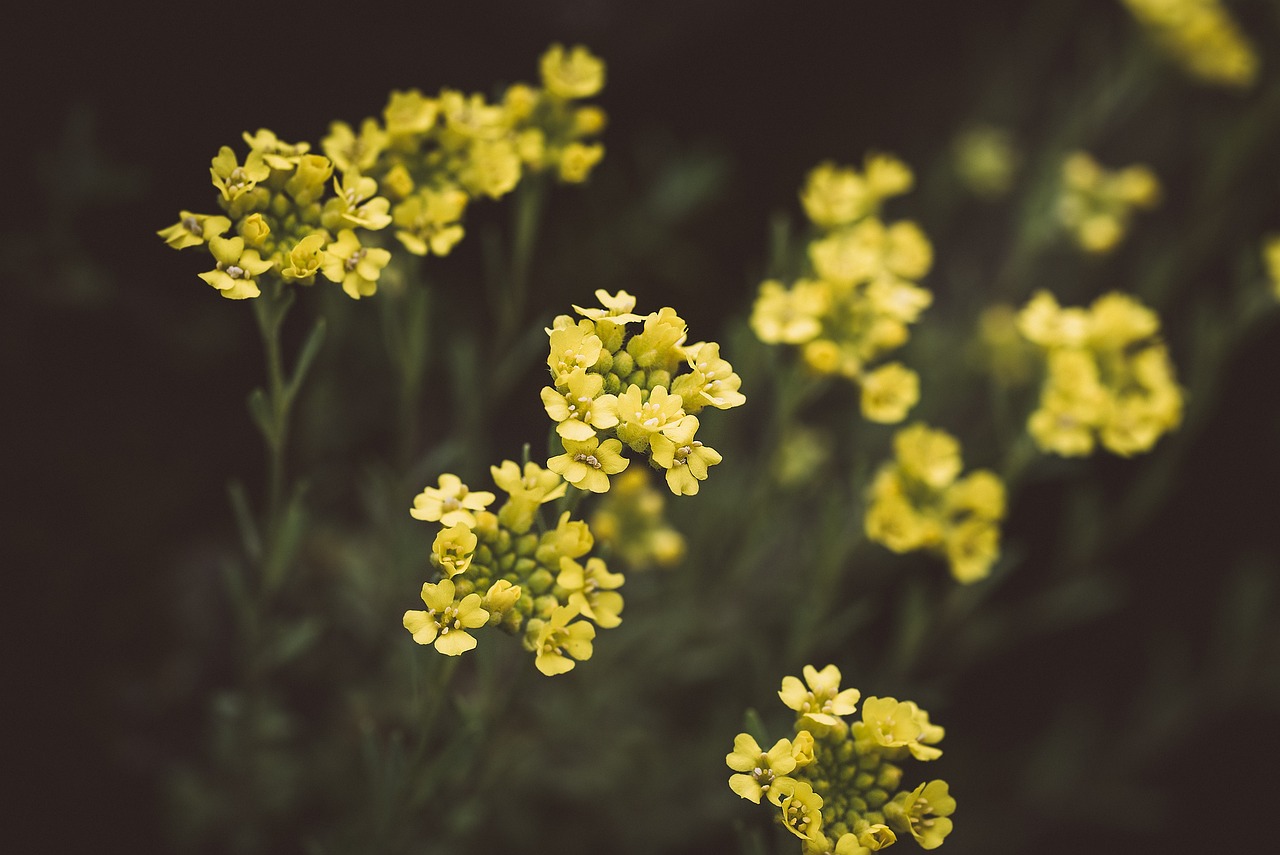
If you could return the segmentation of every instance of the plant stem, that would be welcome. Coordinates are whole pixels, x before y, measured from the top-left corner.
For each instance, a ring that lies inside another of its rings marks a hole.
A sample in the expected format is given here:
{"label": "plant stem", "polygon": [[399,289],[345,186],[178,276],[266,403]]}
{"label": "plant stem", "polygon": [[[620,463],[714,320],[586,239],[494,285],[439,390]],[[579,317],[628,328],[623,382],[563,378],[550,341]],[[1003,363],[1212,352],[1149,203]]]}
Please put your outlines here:
{"label": "plant stem", "polygon": [[281,350],[280,334],[284,319],[294,299],[292,290],[287,289],[284,282],[271,282],[260,298],[253,300],[254,312],[264,344],[267,373],[266,410],[253,413],[265,438],[267,455],[267,503],[263,530],[265,534],[265,555],[271,555],[278,540],[282,518],[286,473],[286,458],[288,431],[293,394],[286,381]]}

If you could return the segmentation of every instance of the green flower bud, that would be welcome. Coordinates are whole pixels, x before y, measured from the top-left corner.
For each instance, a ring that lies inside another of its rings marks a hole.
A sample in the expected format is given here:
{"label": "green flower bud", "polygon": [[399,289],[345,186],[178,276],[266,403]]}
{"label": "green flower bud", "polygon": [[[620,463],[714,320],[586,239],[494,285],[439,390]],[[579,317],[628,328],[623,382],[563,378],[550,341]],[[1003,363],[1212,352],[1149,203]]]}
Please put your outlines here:
{"label": "green flower bud", "polygon": [[540,568],[529,575],[527,582],[530,589],[536,594],[540,595],[545,593],[554,584],[554,576],[545,568]]}
{"label": "green flower bud", "polygon": [[635,367],[634,359],[625,351],[621,351],[613,356],[612,373],[618,378],[620,385],[622,380],[627,377],[634,371]]}

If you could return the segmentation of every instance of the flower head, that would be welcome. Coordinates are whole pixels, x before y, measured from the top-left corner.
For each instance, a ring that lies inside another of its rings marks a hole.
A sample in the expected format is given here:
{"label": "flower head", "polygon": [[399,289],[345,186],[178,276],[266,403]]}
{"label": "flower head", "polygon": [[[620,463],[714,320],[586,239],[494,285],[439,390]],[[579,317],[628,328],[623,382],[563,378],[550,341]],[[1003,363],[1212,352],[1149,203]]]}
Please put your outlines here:
{"label": "flower head", "polygon": [[841,691],[839,687],[841,676],[839,669],[834,665],[829,665],[820,671],[809,665],[805,665],[803,672],[808,688],[795,676],[784,677],[779,695],[784,704],[801,715],[821,724],[831,726],[839,724],[836,717],[853,714],[860,696],[859,690],[852,688]]}
{"label": "flower head", "polygon": [[793,784],[794,780],[787,777],[796,767],[791,740],[779,739],[768,752],[763,751],[755,739],[747,733],[740,733],[734,738],[734,751],[726,756],[727,766],[739,774],[732,775],[729,780],[730,788],[741,797],[758,804],[763,794],[775,805],[781,805],[782,795],[778,785],[784,781]]}
{"label": "flower head", "polygon": [[459,600],[455,600],[455,585],[450,579],[445,579],[436,584],[427,583],[423,585],[421,596],[428,608],[424,611],[406,611],[403,618],[404,627],[411,632],[415,641],[424,645],[433,643],[437,650],[446,655],[455,656],[472,649],[476,646],[476,640],[465,631],[483,626],[488,622],[489,614],[481,605],[481,595],[474,593],[469,594]]}
{"label": "flower head", "polygon": [[426,521],[440,521],[443,526],[453,526],[461,522],[473,529],[476,525],[475,511],[481,511],[495,500],[495,494],[485,491],[472,491],[455,475],[446,472],[438,478],[438,487],[427,487],[416,497],[410,513],[414,518]]}

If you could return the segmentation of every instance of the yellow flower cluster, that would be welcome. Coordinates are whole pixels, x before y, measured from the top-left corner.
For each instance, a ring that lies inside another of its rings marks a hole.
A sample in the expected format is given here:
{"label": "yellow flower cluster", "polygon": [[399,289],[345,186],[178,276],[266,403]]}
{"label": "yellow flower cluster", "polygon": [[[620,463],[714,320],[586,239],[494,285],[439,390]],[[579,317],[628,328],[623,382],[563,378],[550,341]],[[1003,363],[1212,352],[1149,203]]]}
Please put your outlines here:
{"label": "yellow flower cluster", "polygon": [[1122,0],[1130,11],[1144,26],[1157,43],[1191,75],[1207,83],[1233,87],[1245,87],[1253,82],[1257,74],[1258,58],[1254,49],[1219,0]]}
{"label": "yellow flower cluster", "polygon": [[665,472],[668,488],[676,495],[695,495],[710,466],[720,463],[721,455],[695,438],[700,423],[697,414],[707,408],[730,409],[746,402],[739,390],[741,380],[713,342],[686,343],[686,323],[669,306],[647,316],[634,314],[635,298],[624,291],[612,296],[601,289],[595,293],[603,308],[574,308],[581,318],[559,315],[547,331],[550,342],[548,364],[553,382],[540,393],[547,413],[554,422],[565,453],[550,458],[547,467],[581,490],[600,493],[610,490],[610,477],[626,469],[630,461],[623,454],[624,445],[648,457],[651,464]]}
{"label": "yellow flower cluster", "polygon": [[917,423],[898,431],[894,438],[895,459],[881,467],[869,489],[869,505],[865,520],[867,537],[899,553],[926,549],[947,558],[953,578],[962,583],[971,583],[986,577],[999,554],[1000,522],[1005,514],[1005,488],[999,477],[987,470],[976,470],[961,478],[962,464],[959,442],[946,432]]}
{"label": "yellow flower cluster", "polygon": [[817,373],[845,377],[860,384],[862,414],[869,420],[886,423],[901,422],[919,399],[919,376],[898,362],[869,366],[908,340],[908,327],[932,301],[932,293],[914,283],[927,274],[932,264],[932,247],[918,225],[908,220],[887,224],[879,217],[882,201],[910,190],[914,175],[904,163],[888,155],[868,155],[862,171],[825,162],[810,173],[800,197],[808,217],[818,233],[808,246],[809,273],[788,285],[774,279],[762,282],[750,323],[761,342],[799,346],[806,364]]}
{"label": "yellow flower cluster", "polygon": [[324,154],[313,153],[309,143],[286,144],[265,128],[243,137],[250,150],[242,163],[233,149],[224,145],[212,162],[211,175],[224,216],[181,212],[179,222],[159,232],[171,248],[207,247],[215,262],[214,269],[200,276],[226,298],[241,299],[260,296],[262,276],[311,285],[318,275],[336,283],[353,299],[372,295],[391,256],[383,237],[389,227],[408,253],[446,255],[463,236],[462,216],[471,200],[482,197],[499,198],[514,189],[526,172],[552,171],[563,182],[583,182],[603,154],[603,146],[590,140],[604,128],[605,115],[598,107],[576,103],[599,92],[604,82],[604,64],[580,46],[568,52],[556,44],[541,58],[542,89],[519,83],[508,88],[498,103],[445,88],[433,99],[416,90],[392,92],[381,119],[365,118],[358,134],[344,122],[334,122],[320,146]]}
{"label": "yellow flower cluster", "polygon": [[819,671],[809,664],[803,670],[805,681],[789,675],[783,679],[779,697],[796,715],[792,737],[780,739],[766,752],[750,734],[739,733],[725,762],[735,773],[729,779],[730,788],[741,797],[759,804],[763,796],[778,809],[777,820],[801,841],[803,855],[865,855],[896,843],[900,836],[910,836],[922,849],[937,849],[951,831],[955,803],[944,780],[929,781],[909,790],[902,788],[903,769],[898,764],[910,757],[922,761],[934,760],[943,753],[936,746],[944,736],[944,729],[930,722],[928,714],[911,701],[871,697],[864,700],[861,719],[850,723],[845,718],[853,715],[861,693],[856,689],[839,689],[841,674],[833,664]]}
{"label": "yellow flower cluster", "polygon": [[1262,252],[1264,263],[1273,294],[1276,298],[1280,300],[1280,236],[1271,236],[1264,241]]}
{"label": "yellow flower cluster", "polygon": [[602,559],[588,556],[595,542],[588,524],[563,512],[555,526],[533,531],[542,505],[563,496],[567,486],[559,476],[529,461],[522,467],[510,460],[490,468],[495,484],[509,496],[496,513],[486,510],[496,499],[494,492],[472,491],[456,476],[446,473],[417,496],[410,514],[417,519],[440,523],[431,558],[441,578],[423,585],[421,596],[428,609],[406,611],[402,623],[420,645],[432,644],[445,655],[458,655],[477,646],[468,631],[491,625],[522,636],[524,647],[534,654],[537,669],[548,676],[567,672],[592,655],[596,628],[612,628],[621,624],[623,574],[610,572]]}
{"label": "yellow flower cluster", "polygon": [[1159,201],[1160,187],[1155,175],[1146,166],[1136,165],[1114,171],[1103,169],[1088,153],[1077,151],[1067,156],[1062,169],[1062,186],[1057,205],[1058,217],[1080,247],[1088,253],[1102,254],[1111,251],[1123,239],[1135,208],[1153,208]]}
{"label": "yellow flower cluster", "polygon": [[1090,455],[1097,441],[1114,453],[1127,456],[1150,449],[1161,435],[1179,426],[1183,401],[1165,345],[1158,338],[1159,320],[1155,313],[1128,295],[1113,291],[1100,297],[1088,308],[1061,308],[1051,293],[1041,291],[1019,312],[1018,327],[1023,336],[1046,353],[1047,371],[1038,408],[1031,414],[1027,428],[1042,450],[1065,456]]}
{"label": "yellow flower cluster", "polygon": [[664,513],[665,500],[661,492],[653,487],[649,474],[641,468],[629,468],[613,480],[611,488],[589,519],[590,526],[598,544],[606,553],[618,557],[628,568],[670,567],[679,563],[684,557],[686,546],[684,537],[667,522]]}

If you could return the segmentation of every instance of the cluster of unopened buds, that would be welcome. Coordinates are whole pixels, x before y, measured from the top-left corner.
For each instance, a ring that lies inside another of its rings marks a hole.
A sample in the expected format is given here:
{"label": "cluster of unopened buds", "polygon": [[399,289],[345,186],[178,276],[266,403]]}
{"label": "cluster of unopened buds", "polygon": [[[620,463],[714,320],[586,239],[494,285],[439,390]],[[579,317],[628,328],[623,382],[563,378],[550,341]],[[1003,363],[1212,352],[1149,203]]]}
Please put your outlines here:
{"label": "cluster of unopened buds", "polygon": [[734,773],[729,780],[730,788],[741,797],[759,804],[764,799],[776,807],[775,820],[801,841],[803,855],[868,855],[909,836],[924,850],[939,847],[953,828],[950,817],[957,806],[944,780],[931,780],[909,789],[903,786],[903,761],[932,761],[943,754],[937,746],[945,734],[915,702],[869,696],[863,702],[860,720],[849,721],[861,697],[858,689],[840,689],[841,674],[834,664],[820,670],[805,665],[804,682],[793,676],[784,677],[779,695],[784,704],[796,713],[792,737],[779,739],[766,751],[750,733],[738,733],[726,762]]}
{"label": "cluster of unopened buds", "polygon": [[869,155],[862,171],[825,162],[811,172],[800,199],[816,233],[808,245],[808,271],[789,285],[773,279],[762,282],[750,321],[757,338],[766,343],[797,345],[808,368],[820,374],[840,375],[860,385],[863,417],[881,423],[900,423],[919,399],[919,376],[899,361],[872,365],[908,341],[909,327],[932,302],[932,293],[916,284],[932,266],[932,247],[920,227],[910,220],[885,224],[879,213],[884,200],[911,190],[914,179],[909,167],[889,155]]}

